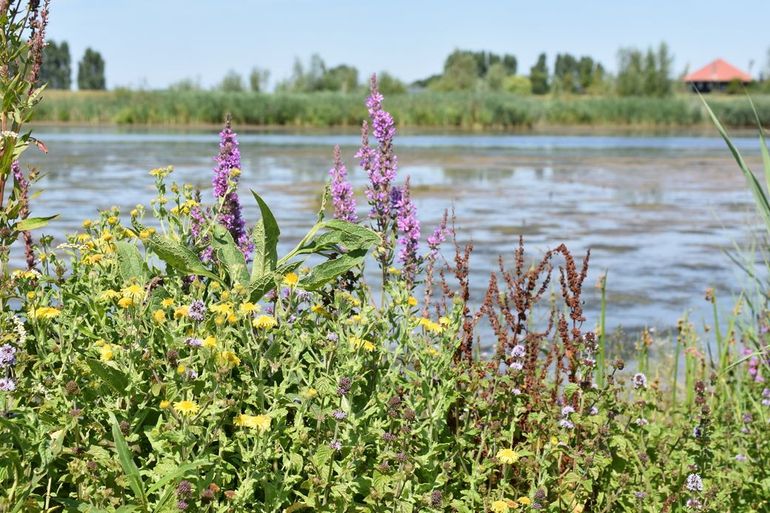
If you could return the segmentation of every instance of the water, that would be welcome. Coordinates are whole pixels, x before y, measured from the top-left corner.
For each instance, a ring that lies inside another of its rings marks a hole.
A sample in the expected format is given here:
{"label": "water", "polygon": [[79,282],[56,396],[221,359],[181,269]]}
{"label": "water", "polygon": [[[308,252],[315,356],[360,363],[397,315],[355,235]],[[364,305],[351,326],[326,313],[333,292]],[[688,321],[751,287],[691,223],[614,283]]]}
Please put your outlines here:
{"label": "water", "polygon": [[[703,297],[706,287],[714,287],[725,301],[742,286],[742,279],[723,251],[750,242],[759,228],[750,195],[722,140],[712,137],[562,136],[522,135],[401,135],[397,141],[401,178],[410,175],[425,237],[431,232],[446,208],[455,208],[460,242],[473,240],[472,281],[474,298],[480,298],[500,254],[510,263],[520,234],[524,236],[530,259],[564,241],[576,256],[591,248],[591,271],[585,285],[588,325],[597,322],[598,295],[594,286],[601,272],[608,270],[608,325],[633,330],[645,326],[669,329],[686,310],[696,322],[702,322],[709,312]],[[172,179],[201,187],[208,196],[213,155],[217,152],[217,133],[198,131],[155,132],[39,127],[35,134],[49,146],[47,157],[30,150],[30,162],[47,174],[38,186],[46,190],[33,211],[33,215],[62,214],[46,231],[61,239],[62,234],[78,229],[83,218],[93,218],[98,210],[117,204],[125,214],[137,203],[148,204],[154,193],[148,169],[174,164]],[[295,244],[312,225],[331,160],[333,144],[340,144],[360,202],[365,179],[352,157],[360,138],[351,134],[241,133],[240,138],[243,163],[242,192],[252,187],[268,201],[281,227],[283,252]],[[758,148],[753,138],[737,138],[736,143],[754,163],[758,162]],[[253,222],[259,214],[248,194],[242,194],[246,217]]]}

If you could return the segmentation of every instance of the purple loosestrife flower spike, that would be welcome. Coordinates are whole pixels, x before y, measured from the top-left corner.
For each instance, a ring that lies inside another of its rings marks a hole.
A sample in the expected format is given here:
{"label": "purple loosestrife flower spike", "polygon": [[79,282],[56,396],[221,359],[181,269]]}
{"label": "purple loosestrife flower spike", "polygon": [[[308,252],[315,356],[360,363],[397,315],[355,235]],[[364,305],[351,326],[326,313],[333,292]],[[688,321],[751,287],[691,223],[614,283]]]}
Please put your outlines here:
{"label": "purple loosestrife flower spike", "polygon": [[397,226],[402,235],[399,241],[401,245],[399,256],[400,261],[404,264],[405,273],[410,284],[411,283],[417,271],[418,258],[417,254],[419,245],[420,233],[420,225],[417,215],[416,208],[411,199],[410,190],[410,181],[408,176],[406,182],[401,191],[401,196],[398,202]]}
{"label": "purple loosestrife flower spike", "polygon": [[[215,198],[222,201],[222,207],[219,216],[219,222],[226,227],[248,260],[253,248],[253,244],[249,239],[241,212],[241,207],[236,190],[241,166],[241,159],[236,134],[232,131],[230,118],[228,117],[226,124],[220,135],[220,153],[215,159],[217,164],[214,170],[214,176],[212,180],[213,190]],[[229,185],[232,181],[234,185],[233,190],[229,191]]]}
{"label": "purple loosestrife flower spike", "polygon": [[356,211],[356,204],[351,184],[347,179],[347,170],[341,158],[341,153],[338,144],[334,149],[334,166],[329,172],[331,179],[331,194],[335,212],[334,213],[334,218],[351,222],[357,222],[358,218]]}
{"label": "purple loosestrife flower spike", "polygon": [[446,240],[447,226],[448,213],[445,211],[441,221],[432,234],[428,237],[427,242],[429,250],[428,258],[434,261],[438,254],[439,246]]}

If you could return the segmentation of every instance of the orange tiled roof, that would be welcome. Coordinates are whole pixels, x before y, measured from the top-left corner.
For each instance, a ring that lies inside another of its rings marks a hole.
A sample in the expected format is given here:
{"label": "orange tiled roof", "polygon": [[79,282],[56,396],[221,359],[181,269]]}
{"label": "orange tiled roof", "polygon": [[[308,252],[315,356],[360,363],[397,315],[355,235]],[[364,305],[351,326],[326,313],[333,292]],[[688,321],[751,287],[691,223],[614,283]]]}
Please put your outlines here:
{"label": "orange tiled roof", "polygon": [[729,82],[735,80],[739,80],[742,82],[752,82],[751,76],[725,61],[721,59],[716,59],[702,68],[689,74],[684,77],[684,82]]}

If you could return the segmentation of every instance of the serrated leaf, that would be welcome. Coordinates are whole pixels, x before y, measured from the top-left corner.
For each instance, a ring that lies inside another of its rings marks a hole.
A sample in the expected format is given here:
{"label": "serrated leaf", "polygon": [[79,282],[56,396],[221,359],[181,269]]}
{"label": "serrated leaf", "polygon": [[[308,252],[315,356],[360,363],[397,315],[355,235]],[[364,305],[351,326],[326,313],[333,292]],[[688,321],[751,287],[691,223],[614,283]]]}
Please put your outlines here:
{"label": "serrated leaf", "polygon": [[249,277],[245,257],[227,229],[220,225],[215,225],[213,229],[212,238],[212,245],[216,250],[218,259],[224,266],[230,279],[233,284],[238,283],[246,287],[249,282]]}
{"label": "serrated leaf", "polygon": [[124,282],[135,281],[141,284],[145,282],[147,277],[144,267],[144,262],[141,254],[138,249],[134,244],[124,241],[119,241],[115,243],[119,269],[119,274]]}
{"label": "serrated leaf", "polygon": [[[193,274],[207,277],[219,281],[219,277],[214,274],[206,268],[195,253],[182,243],[160,235],[156,233],[144,240],[145,245],[163,261],[169,266],[187,274]],[[138,232],[144,231],[144,226],[138,223],[133,224]]]}
{"label": "serrated leaf", "polygon": [[254,233],[255,251],[251,276],[252,282],[276,268],[277,259],[277,245],[280,234],[280,230],[274,216],[268,206],[260,196],[252,190],[251,192],[260,209],[261,217],[255,228]]}

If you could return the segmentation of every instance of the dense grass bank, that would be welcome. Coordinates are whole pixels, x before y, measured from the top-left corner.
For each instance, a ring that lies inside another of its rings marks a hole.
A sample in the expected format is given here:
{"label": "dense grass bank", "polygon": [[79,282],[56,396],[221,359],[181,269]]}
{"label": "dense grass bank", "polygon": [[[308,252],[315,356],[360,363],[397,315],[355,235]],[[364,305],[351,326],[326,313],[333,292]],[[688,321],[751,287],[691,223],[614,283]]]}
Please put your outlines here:
{"label": "dense grass bank", "polygon": [[[209,91],[174,92],[170,91],[134,91],[119,90],[104,92],[74,92],[48,91],[35,113],[35,121],[46,122],[100,123],[170,125],[217,124],[230,112],[237,124],[303,127],[356,126],[366,113],[358,95],[337,93],[289,94],[228,93]],[[499,128],[531,128],[556,125],[606,125],[652,127],[708,125],[709,119],[696,95],[679,95],[667,98],[615,97],[531,97],[500,93],[444,93],[427,92],[389,97],[394,116],[402,126],[461,128],[470,129]],[[728,127],[754,127],[757,122],[745,97],[710,96],[709,100],[717,114]],[[763,123],[770,123],[770,96],[756,96],[754,100]]]}

